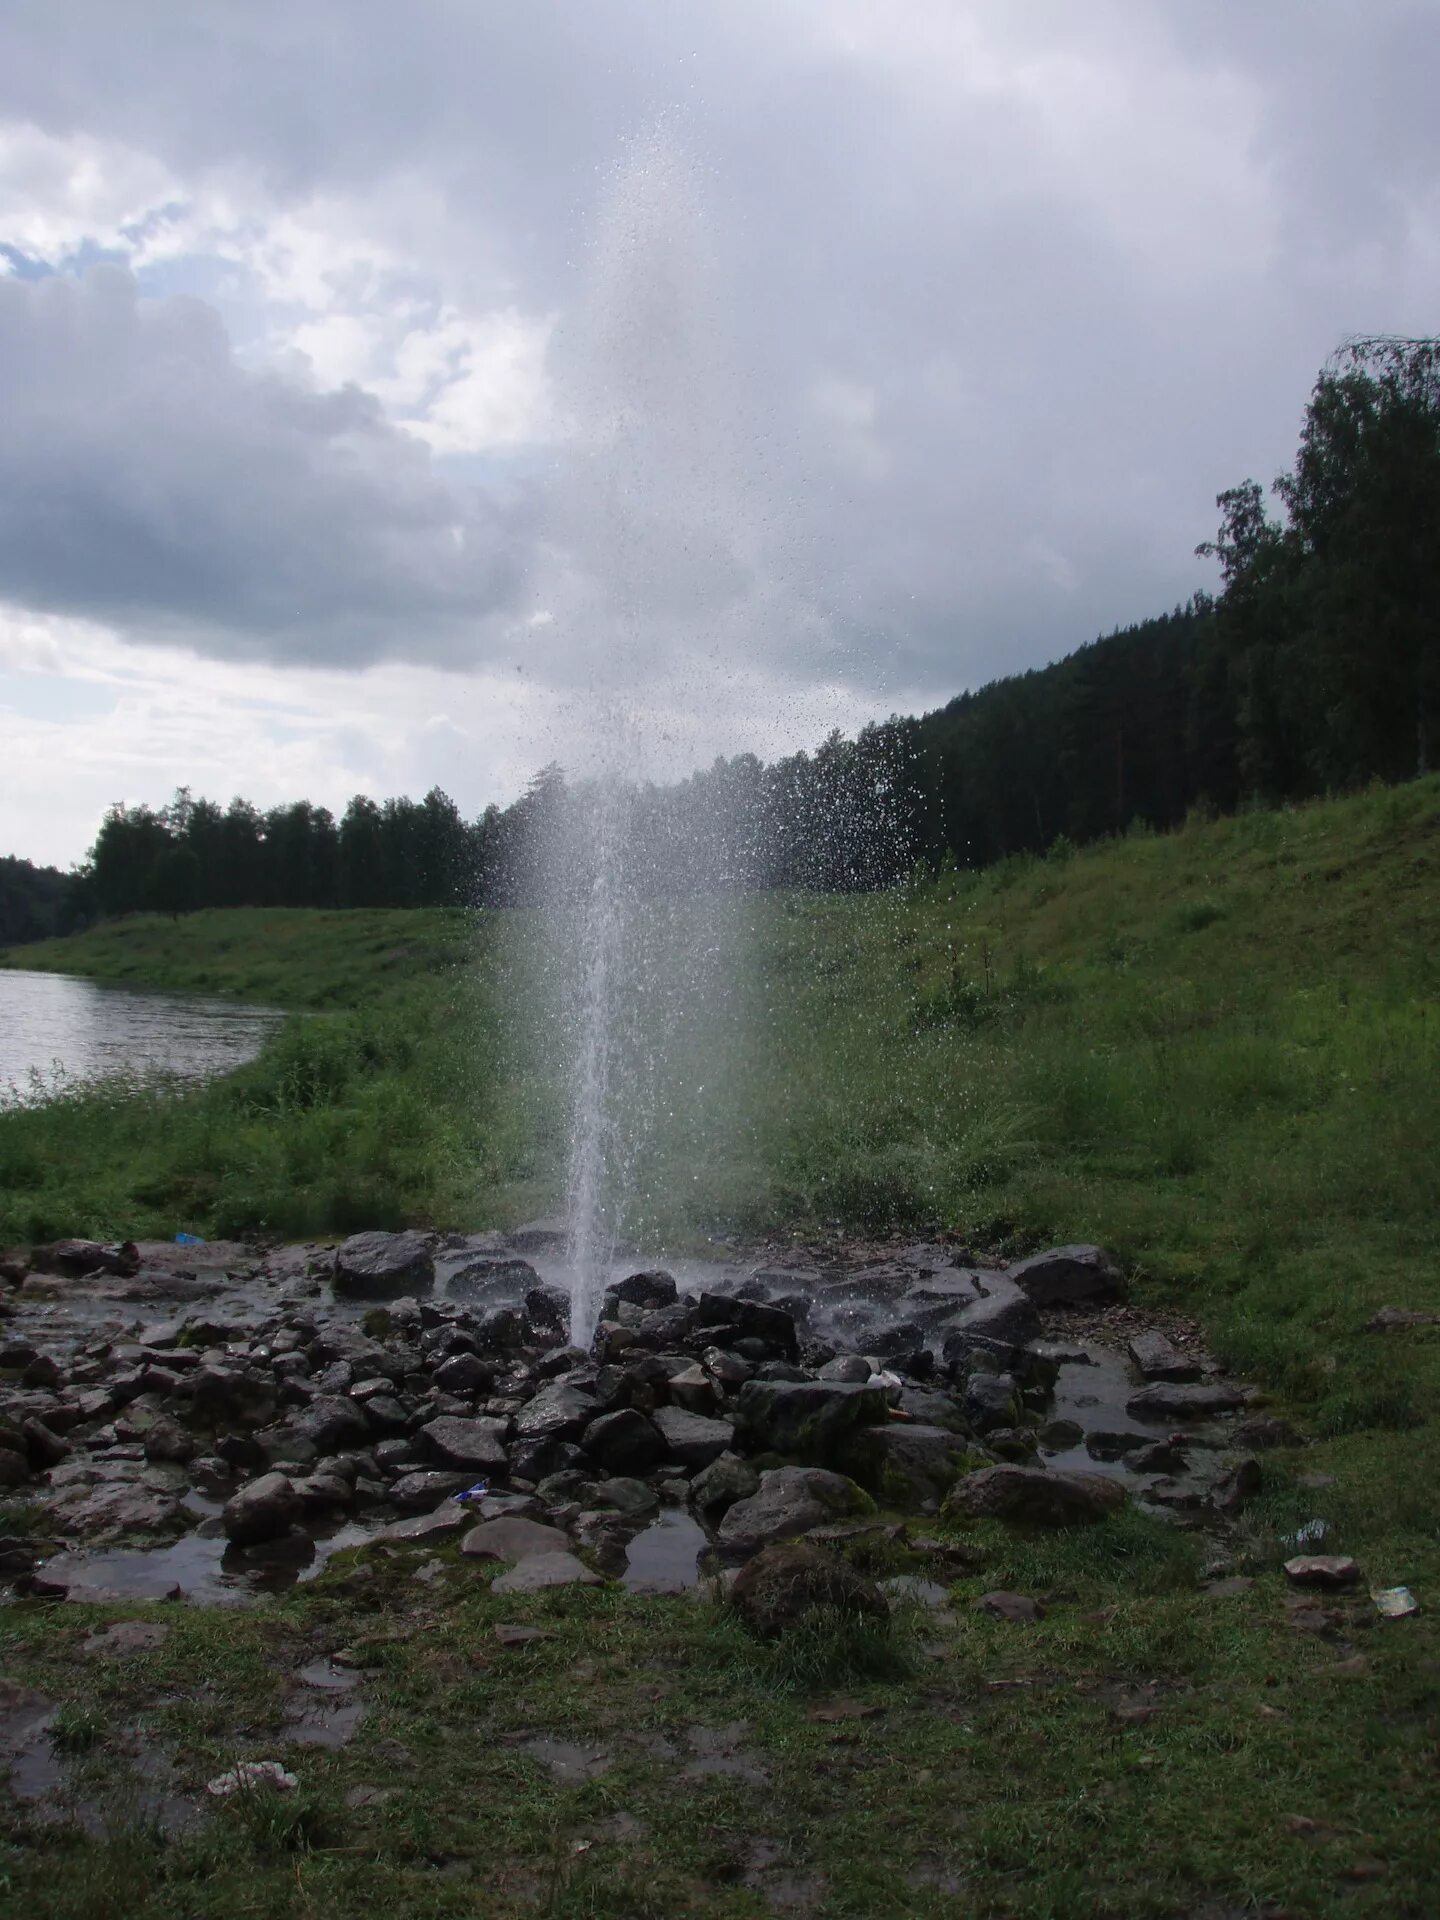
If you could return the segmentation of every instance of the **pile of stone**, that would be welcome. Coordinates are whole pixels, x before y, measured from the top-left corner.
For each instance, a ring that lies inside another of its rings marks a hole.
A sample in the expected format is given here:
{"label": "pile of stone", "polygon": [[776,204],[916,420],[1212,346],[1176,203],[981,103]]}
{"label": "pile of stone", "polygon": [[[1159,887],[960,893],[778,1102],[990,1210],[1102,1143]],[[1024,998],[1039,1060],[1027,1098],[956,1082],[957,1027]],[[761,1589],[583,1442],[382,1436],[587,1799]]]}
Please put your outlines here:
{"label": "pile of stone", "polygon": [[[639,1271],[610,1289],[590,1352],[566,1345],[569,1302],[515,1252],[494,1250],[470,1260],[436,1299],[434,1235],[365,1233],[339,1247],[329,1276],[337,1301],[375,1302],[359,1319],[294,1304],[253,1325],[202,1309],[131,1341],[90,1343],[63,1360],[16,1335],[1,1343],[0,1484],[39,1500],[55,1533],[84,1544],[189,1531],[207,1502],[238,1553],[359,1517],[390,1541],[462,1533],[469,1551],[487,1553],[492,1525],[538,1524],[546,1553],[565,1555],[578,1543],[607,1571],[623,1563],[625,1539],[663,1502],[686,1502],[724,1555],[738,1560],[778,1540],[845,1523],[877,1501],[887,1507],[1067,1524],[1104,1518],[1125,1496],[1113,1478],[1041,1466],[1036,1441],[1054,1369],[1041,1339],[1040,1304],[1112,1291],[1119,1276],[1098,1248],[1062,1248],[1002,1272],[929,1265],[902,1273],[904,1288],[865,1353],[842,1351],[805,1329],[813,1298],[777,1292],[784,1275],[760,1275],[731,1294],[682,1295],[668,1272]],[[0,1543],[0,1571],[29,1572],[23,1542]],[[483,1305],[498,1278],[515,1304]]]}

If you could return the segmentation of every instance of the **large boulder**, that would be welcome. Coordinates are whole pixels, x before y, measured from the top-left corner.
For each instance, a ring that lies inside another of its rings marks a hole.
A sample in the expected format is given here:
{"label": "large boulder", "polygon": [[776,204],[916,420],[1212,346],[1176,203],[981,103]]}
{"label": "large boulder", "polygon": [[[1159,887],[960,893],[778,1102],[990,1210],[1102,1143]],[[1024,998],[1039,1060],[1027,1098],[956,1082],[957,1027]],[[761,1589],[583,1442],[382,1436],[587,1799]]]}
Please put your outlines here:
{"label": "large boulder", "polygon": [[611,1301],[622,1302],[648,1310],[653,1310],[673,1306],[678,1301],[678,1288],[675,1279],[667,1272],[659,1269],[637,1272],[606,1288],[607,1310]]}
{"label": "large boulder", "polygon": [[701,1329],[720,1327],[732,1329],[736,1338],[760,1340],[779,1351],[782,1357],[793,1362],[799,1359],[798,1342],[794,1319],[789,1313],[776,1306],[702,1291],[696,1304],[695,1325]]}
{"label": "large boulder", "polygon": [[1120,1271],[1110,1255],[1095,1245],[1068,1245],[1048,1250],[1008,1267],[1007,1276],[1037,1307],[1112,1296],[1119,1291],[1122,1279]]}
{"label": "large boulder", "polygon": [[889,1420],[889,1399],[887,1389],[863,1383],[836,1381],[779,1381],[747,1380],[736,1399],[734,1413],[737,1443],[747,1451],[780,1453],[821,1465],[836,1459],[847,1437],[858,1427]]}
{"label": "large boulder", "polygon": [[843,1475],[816,1467],[786,1466],[762,1473],[758,1492],[729,1506],[716,1532],[721,1547],[732,1553],[749,1553],[768,1545],[800,1535],[814,1527],[873,1510],[873,1504],[860,1487]]}
{"label": "large boulder", "polygon": [[412,1231],[397,1233],[373,1231],[350,1236],[336,1252],[333,1283],[336,1293],[356,1298],[395,1299],[431,1288],[434,1280],[434,1263],[427,1237]]}
{"label": "large boulder", "polygon": [[749,1463],[730,1453],[723,1453],[697,1474],[689,1488],[689,1502],[702,1514],[713,1521],[737,1501],[751,1497],[759,1490],[760,1476]]}
{"label": "large boulder", "polygon": [[283,1474],[272,1472],[261,1476],[234,1494],[223,1509],[223,1523],[228,1539],[238,1547],[256,1545],[285,1535],[301,1517],[302,1503],[291,1480]]}
{"label": "large boulder", "polygon": [[853,1435],[843,1458],[850,1474],[888,1507],[907,1508],[939,1501],[955,1480],[974,1466],[976,1449],[965,1438],[948,1429],[915,1423],[894,1424],[864,1429]]}
{"label": "large boulder", "polygon": [[140,1253],[134,1242],[127,1241],[114,1246],[82,1239],[63,1239],[32,1249],[28,1259],[31,1270],[38,1274],[77,1278],[99,1273],[126,1278],[133,1277],[140,1268]]}
{"label": "large boulder", "polygon": [[571,1544],[567,1535],[559,1529],[522,1517],[507,1516],[483,1522],[465,1534],[460,1543],[460,1552],[470,1557],[491,1559],[513,1564],[536,1555],[568,1552]]}
{"label": "large boulder", "polygon": [[698,1470],[707,1466],[732,1447],[735,1432],[731,1422],[688,1412],[679,1407],[667,1406],[656,1410],[652,1418],[670,1456],[689,1469]]}
{"label": "large boulder", "polygon": [[953,1486],[944,1503],[944,1516],[953,1519],[994,1518],[1038,1526],[1068,1526],[1102,1521],[1126,1503],[1125,1489],[1115,1480],[1096,1474],[1002,1464],[971,1472]]}
{"label": "large boulder", "polygon": [[729,1602],[750,1630],[761,1638],[774,1639],[817,1613],[838,1613],[884,1625],[890,1616],[887,1602],[874,1583],[844,1562],[809,1542],[800,1541],[762,1549],[740,1568],[730,1589]]}

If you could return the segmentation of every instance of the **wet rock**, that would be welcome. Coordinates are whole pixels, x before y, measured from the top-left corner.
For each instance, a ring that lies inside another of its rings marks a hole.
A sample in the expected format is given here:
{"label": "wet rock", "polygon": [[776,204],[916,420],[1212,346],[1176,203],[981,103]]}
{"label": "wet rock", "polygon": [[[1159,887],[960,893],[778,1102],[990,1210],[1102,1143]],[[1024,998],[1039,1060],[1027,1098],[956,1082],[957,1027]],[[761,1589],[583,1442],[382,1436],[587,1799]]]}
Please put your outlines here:
{"label": "wet rock", "polygon": [[706,1467],[732,1447],[736,1431],[729,1421],[709,1418],[674,1406],[658,1408],[653,1417],[653,1423],[663,1439],[669,1456],[695,1471]]}
{"label": "wet rock", "polygon": [[843,1462],[851,1476],[875,1494],[885,1504],[906,1509],[938,1501],[954,1481],[972,1465],[967,1440],[948,1429],[907,1422],[857,1431],[844,1451]]}
{"label": "wet rock", "polygon": [[352,1298],[392,1299],[430,1289],[434,1279],[434,1265],[428,1241],[419,1233],[366,1232],[349,1237],[336,1252],[333,1283],[336,1292]]}
{"label": "wet rock", "polygon": [[688,1491],[691,1504],[708,1519],[715,1520],[737,1501],[750,1498],[760,1489],[760,1476],[748,1463],[735,1454],[727,1452],[720,1455],[699,1473],[691,1483]]}
{"label": "wet rock", "polygon": [[1032,1429],[1024,1427],[1004,1427],[988,1430],[985,1435],[985,1449],[997,1459],[1026,1463],[1038,1452],[1038,1437]]}
{"label": "wet rock", "polygon": [[1157,1382],[1140,1390],[1127,1401],[1126,1410],[1132,1417],[1154,1419],[1205,1419],[1238,1409],[1245,1404],[1246,1396],[1243,1390],[1234,1386],[1219,1384],[1192,1384]]}
{"label": "wet rock", "polygon": [[291,1479],[273,1471],[262,1476],[237,1492],[225,1505],[222,1518],[227,1537],[237,1546],[250,1546],[274,1539],[287,1533],[300,1518],[301,1504]]}
{"label": "wet rock", "polygon": [[1230,1466],[1216,1483],[1211,1493],[1211,1504],[1216,1511],[1229,1515],[1239,1513],[1245,1504],[1262,1492],[1263,1476],[1259,1462],[1252,1457],[1247,1457]]}
{"label": "wet rock", "polygon": [[905,1386],[899,1395],[898,1409],[912,1420],[926,1426],[944,1428],[958,1435],[967,1436],[972,1432],[971,1424],[960,1400],[947,1392]]}
{"label": "wet rock", "polygon": [[149,1535],[182,1531],[191,1522],[178,1500],[164,1492],[131,1483],[120,1482],[99,1485],[75,1502],[56,1503],[50,1508],[57,1525],[62,1532],[98,1542],[132,1534]]}
{"label": "wet rock", "polygon": [[717,1412],[722,1402],[722,1395],[715,1382],[702,1366],[696,1364],[671,1377],[667,1384],[668,1397],[674,1405],[688,1412],[708,1416]]}
{"label": "wet rock", "polygon": [[591,1422],[583,1437],[583,1450],[607,1469],[622,1474],[643,1471],[665,1458],[668,1450],[666,1442],[651,1421],[632,1407],[606,1414]]}
{"label": "wet rock", "polygon": [[56,1466],[70,1456],[71,1446],[37,1416],[31,1415],[22,1420],[21,1431],[28,1460],[33,1467],[39,1470],[47,1470]]}
{"label": "wet rock", "polygon": [[1047,1422],[1040,1429],[1037,1437],[1041,1447],[1054,1452],[1067,1451],[1081,1444],[1085,1438],[1084,1431],[1078,1422],[1069,1419],[1059,1418]]}
{"label": "wet rock", "polygon": [[473,1352],[458,1352],[452,1354],[437,1366],[433,1376],[436,1386],[445,1392],[460,1395],[482,1394],[489,1391],[494,1377],[493,1368]]}
{"label": "wet rock", "polygon": [[852,1354],[841,1354],[818,1368],[817,1378],[822,1381],[831,1381],[853,1384],[863,1384],[869,1380],[873,1371],[869,1361],[861,1356]]}
{"label": "wet rock", "polygon": [[701,1328],[726,1326],[734,1328],[738,1339],[756,1339],[779,1352],[780,1357],[795,1362],[800,1357],[794,1318],[782,1309],[764,1303],[701,1292],[695,1310],[695,1324]]}
{"label": "wet rock", "polygon": [[26,1364],[21,1375],[23,1387],[32,1388],[58,1389],[65,1384],[65,1374],[57,1361],[51,1355],[39,1353]]}
{"label": "wet rock", "polygon": [[1150,1443],[1128,1453],[1127,1466],[1134,1472],[1141,1475],[1153,1474],[1172,1475],[1183,1471],[1187,1463],[1186,1448],[1171,1441]]}
{"label": "wet rock", "polygon": [[656,1511],[659,1503],[655,1490],[640,1480],[624,1476],[616,1476],[596,1483],[591,1492],[591,1497],[597,1506],[608,1507],[630,1518],[641,1518]]}
{"label": "wet rock", "polygon": [[454,1536],[471,1527],[473,1516],[467,1509],[451,1498],[431,1511],[387,1526],[373,1536],[375,1541],[387,1544],[400,1545],[429,1543]]}
{"label": "wet rock", "polygon": [[1338,1590],[1358,1585],[1360,1573],[1357,1563],[1350,1557],[1329,1555],[1310,1555],[1291,1558],[1284,1563],[1284,1571],[1288,1580],[1294,1585],[1325,1590]]}
{"label": "wet rock", "polygon": [[730,1352],[716,1345],[705,1349],[700,1359],[704,1371],[724,1391],[737,1389],[753,1376],[756,1370],[755,1362],[736,1352]]}
{"label": "wet rock", "polygon": [[1195,1359],[1180,1352],[1163,1333],[1150,1329],[1136,1335],[1128,1342],[1128,1351],[1143,1378],[1148,1381],[1184,1382],[1196,1380],[1202,1370]]}
{"label": "wet rock", "polygon": [[573,1585],[602,1585],[601,1578],[568,1551],[538,1554],[528,1557],[492,1583],[491,1592],[497,1594],[525,1594]]}
{"label": "wet rock", "polygon": [[0,1488],[13,1488],[23,1484],[31,1477],[28,1459],[23,1453],[0,1445]]}
{"label": "wet rock", "polygon": [[678,1298],[678,1286],[673,1276],[666,1271],[657,1269],[637,1272],[607,1287],[605,1297],[607,1318],[611,1301],[629,1304],[651,1311],[676,1305]]}
{"label": "wet rock", "polygon": [[193,1459],[198,1449],[195,1439],[173,1419],[161,1417],[148,1429],[143,1443],[146,1460],[184,1464]]}
{"label": "wet rock", "polygon": [[734,1406],[736,1443],[751,1452],[776,1452],[819,1464],[835,1461],[847,1437],[858,1427],[888,1420],[889,1405],[886,1389],[868,1384],[821,1381],[796,1383],[752,1380],[743,1385]]}
{"label": "wet rock", "polygon": [[538,1554],[567,1553],[571,1544],[567,1535],[559,1529],[524,1518],[508,1517],[483,1522],[466,1533],[460,1543],[460,1552],[470,1557],[517,1563]]}
{"label": "wet rock", "polygon": [[393,1504],[408,1512],[430,1511],[442,1500],[467,1490],[474,1480],[473,1472],[426,1470],[404,1474],[392,1484],[388,1491],[388,1497]]}
{"label": "wet rock", "polygon": [[942,1353],[946,1366],[958,1374],[967,1371],[976,1354],[986,1355],[1004,1365],[1021,1364],[1027,1343],[1039,1337],[1042,1323],[1028,1295],[1011,1280],[999,1274],[966,1275],[970,1285],[968,1301],[950,1322],[943,1338]]}
{"label": "wet rock", "polygon": [[542,1284],[528,1288],[523,1301],[524,1320],[532,1338],[536,1340],[562,1340],[568,1331],[570,1322],[570,1301],[568,1295],[555,1287]]}
{"label": "wet rock", "polygon": [[977,1432],[983,1435],[992,1428],[1013,1426],[1020,1418],[1023,1411],[1018,1382],[1010,1373],[993,1374],[977,1370],[965,1382],[963,1402],[965,1412]]}
{"label": "wet rock", "polygon": [[1091,1245],[1071,1245],[1051,1249],[1008,1267],[1007,1277],[1036,1306],[1045,1306],[1114,1296],[1120,1289],[1122,1275],[1111,1256],[1099,1247]]}
{"label": "wet rock", "polygon": [[528,1441],[576,1441],[599,1410],[595,1395],[560,1379],[547,1384],[525,1406],[516,1416],[514,1426],[516,1438]]}
{"label": "wet rock", "polygon": [[449,1466],[482,1472],[502,1472],[508,1464],[504,1440],[505,1423],[486,1419],[472,1419],[446,1416],[431,1421],[419,1429],[419,1435],[435,1458]]}
{"label": "wet rock", "polygon": [[969,1474],[952,1488],[943,1505],[947,1519],[995,1518],[1039,1526],[1064,1526],[1102,1521],[1126,1502],[1125,1490],[1114,1480],[1093,1474],[1002,1464]]}
{"label": "wet rock", "polygon": [[762,1639],[775,1639],[817,1612],[840,1613],[882,1624],[889,1620],[889,1606],[876,1584],[838,1558],[809,1542],[800,1541],[763,1548],[740,1568],[730,1588],[729,1603],[750,1630]]}
{"label": "wet rock", "polygon": [[1147,1437],[1143,1432],[1123,1430],[1094,1429],[1084,1436],[1085,1448],[1092,1458],[1109,1462],[1142,1450],[1147,1446]]}
{"label": "wet rock", "polygon": [[33,1273],[79,1279],[97,1272],[120,1277],[132,1277],[140,1268],[140,1255],[135,1243],[128,1241],[114,1245],[81,1239],[63,1239],[32,1249],[28,1260]]}
{"label": "wet rock", "polygon": [[721,1546],[731,1553],[746,1552],[805,1533],[812,1528],[873,1510],[873,1505],[860,1487],[843,1475],[813,1467],[786,1466],[761,1473],[758,1492],[730,1505],[716,1531]]}

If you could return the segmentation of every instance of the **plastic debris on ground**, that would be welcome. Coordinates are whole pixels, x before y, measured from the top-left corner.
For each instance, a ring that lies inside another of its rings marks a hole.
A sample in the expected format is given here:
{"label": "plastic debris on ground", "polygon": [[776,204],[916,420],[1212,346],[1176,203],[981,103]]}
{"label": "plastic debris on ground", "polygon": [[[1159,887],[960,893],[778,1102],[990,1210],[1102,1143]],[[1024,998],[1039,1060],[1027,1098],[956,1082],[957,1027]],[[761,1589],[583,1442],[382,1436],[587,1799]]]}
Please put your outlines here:
{"label": "plastic debris on ground", "polygon": [[481,1481],[476,1483],[469,1488],[452,1496],[455,1501],[462,1504],[468,1503],[486,1497],[489,1492],[489,1481]]}
{"label": "plastic debris on ground", "polygon": [[1325,1540],[1330,1530],[1329,1523],[1317,1517],[1304,1524],[1285,1540],[1284,1544],[1303,1549],[1316,1546]]}
{"label": "plastic debris on ground", "polygon": [[1379,1613],[1385,1618],[1402,1618],[1419,1611],[1419,1604],[1407,1586],[1399,1586],[1388,1589],[1372,1589],[1371,1597]]}
{"label": "plastic debris on ground", "polygon": [[175,1237],[175,1244],[182,1246],[197,1246],[206,1244],[204,1237],[184,1232],[178,1232]]}
{"label": "plastic debris on ground", "polygon": [[213,1797],[226,1798],[237,1792],[268,1786],[284,1791],[294,1790],[299,1784],[297,1776],[288,1772],[277,1760],[244,1762],[208,1782],[206,1791]]}

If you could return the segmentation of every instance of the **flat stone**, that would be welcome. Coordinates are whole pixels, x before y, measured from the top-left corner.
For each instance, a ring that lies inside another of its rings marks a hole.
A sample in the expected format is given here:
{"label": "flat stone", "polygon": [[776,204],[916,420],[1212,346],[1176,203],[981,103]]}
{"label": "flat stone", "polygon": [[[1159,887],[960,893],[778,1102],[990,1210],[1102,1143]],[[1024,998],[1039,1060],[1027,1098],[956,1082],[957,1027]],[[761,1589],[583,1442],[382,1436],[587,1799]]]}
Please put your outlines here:
{"label": "flat stone", "polygon": [[375,1542],[400,1545],[427,1542],[455,1535],[471,1525],[473,1516],[465,1507],[451,1499],[430,1512],[391,1524],[373,1536]]}
{"label": "flat stone", "polygon": [[498,1594],[525,1594],[573,1585],[592,1586],[602,1584],[601,1578],[569,1552],[537,1553],[523,1560],[492,1583],[491,1592]]}
{"label": "flat stone", "polygon": [[956,1483],[947,1497],[944,1511],[948,1517],[1001,1519],[1042,1526],[1064,1526],[1098,1522],[1125,1504],[1126,1493],[1117,1481],[1094,1474],[1003,1464],[975,1471]]}
{"label": "flat stone", "polygon": [[1125,1410],[1133,1417],[1155,1419],[1204,1419],[1235,1410],[1245,1405],[1246,1395],[1242,1389],[1230,1385],[1157,1382],[1142,1389],[1128,1399]]}
{"label": "flat stone", "polygon": [[460,1544],[460,1551],[467,1556],[517,1563],[538,1555],[563,1554],[569,1552],[570,1540],[562,1530],[527,1519],[511,1517],[482,1522],[465,1535]]}
{"label": "flat stone", "polygon": [[420,1436],[436,1458],[453,1467],[492,1472],[504,1470],[508,1464],[504,1441],[505,1421],[441,1416],[419,1429]]}
{"label": "flat stone", "polygon": [[388,1488],[389,1501],[405,1510],[430,1512],[440,1501],[466,1491],[472,1483],[472,1472],[454,1470],[424,1470],[404,1474]]}
{"label": "flat stone", "polygon": [[1026,1346],[1041,1334],[1039,1314],[1027,1293],[1009,1277],[992,1272],[973,1275],[976,1296],[950,1321],[943,1337],[942,1350],[946,1365],[958,1371],[977,1353],[987,1354],[1007,1366],[1022,1360]]}
{"label": "flat stone", "polygon": [[83,1643],[83,1652],[112,1656],[123,1656],[154,1651],[164,1644],[170,1633],[170,1627],[161,1623],[134,1621],[122,1621],[89,1636]]}
{"label": "flat stone", "polygon": [[1360,1578],[1360,1570],[1352,1557],[1330,1555],[1296,1556],[1283,1564],[1286,1577],[1296,1586],[1335,1590],[1351,1587],[1357,1584]]}
{"label": "flat stone", "polygon": [[578,1440],[587,1424],[601,1411],[594,1394],[569,1384],[562,1379],[548,1383],[515,1415],[514,1430],[517,1437],[524,1440]]}
{"label": "flat stone", "polygon": [[730,1422],[688,1412],[679,1407],[661,1407],[652,1417],[653,1423],[660,1433],[670,1456],[691,1469],[703,1469],[732,1447],[735,1429]]}
{"label": "flat stone", "polygon": [[833,1464],[842,1444],[857,1427],[888,1421],[889,1405],[888,1390],[865,1383],[840,1381],[763,1381],[756,1379],[743,1384],[734,1407],[736,1442],[751,1452],[780,1452],[819,1465]]}
{"label": "flat stone", "polygon": [[1033,1624],[1044,1618],[1044,1608],[1032,1597],[1009,1591],[997,1590],[981,1596],[974,1603],[976,1609],[990,1614],[1013,1624]]}
{"label": "flat stone", "polygon": [[1197,1361],[1179,1351],[1163,1333],[1155,1330],[1147,1330],[1134,1336],[1128,1343],[1128,1352],[1144,1379],[1150,1381],[1186,1382],[1198,1379],[1201,1370]]}
{"label": "flat stone", "polygon": [[761,1476],[758,1492],[731,1505],[718,1525],[717,1536],[721,1547],[732,1553],[747,1552],[806,1533],[812,1529],[874,1508],[857,1484],[843,1476],[820,1468],[791,1466],[767,1470]]}

